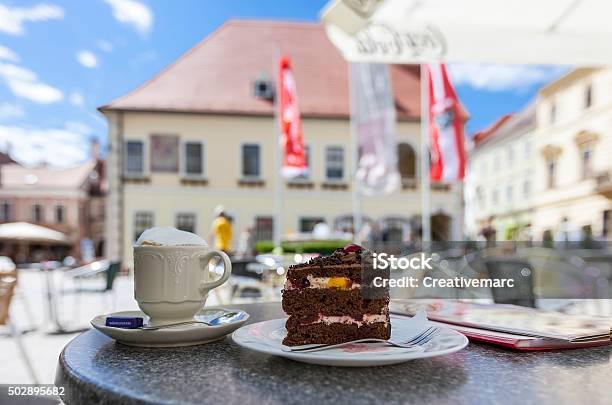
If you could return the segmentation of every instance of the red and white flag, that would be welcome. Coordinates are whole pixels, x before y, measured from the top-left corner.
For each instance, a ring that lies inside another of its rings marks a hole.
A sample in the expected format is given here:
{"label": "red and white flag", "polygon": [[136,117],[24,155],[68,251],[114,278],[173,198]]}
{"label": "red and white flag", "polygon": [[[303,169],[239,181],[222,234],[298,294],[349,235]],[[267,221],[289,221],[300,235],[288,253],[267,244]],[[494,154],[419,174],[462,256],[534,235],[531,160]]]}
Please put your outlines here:
{"label": "red and white flag", "polygon": [[461,104],[450,81],[444,64],[425,65],[428,82],[429,98],[429,129],[431,161],[430,177],[433,182],[448,182],[464,179],[466,160],[464,145],[464,123],[468,116],[466,111]]}
{"label": "red and white flag", "polygon": [[308,168],[303,140],[303,136],[295,80],[291,69],[290,62],[288,57],[283,56],[279,60],[279,88],[278,92],[279,114],[282,147],[284,152],[282,171],[283,177],[294,177],[307,174]]}

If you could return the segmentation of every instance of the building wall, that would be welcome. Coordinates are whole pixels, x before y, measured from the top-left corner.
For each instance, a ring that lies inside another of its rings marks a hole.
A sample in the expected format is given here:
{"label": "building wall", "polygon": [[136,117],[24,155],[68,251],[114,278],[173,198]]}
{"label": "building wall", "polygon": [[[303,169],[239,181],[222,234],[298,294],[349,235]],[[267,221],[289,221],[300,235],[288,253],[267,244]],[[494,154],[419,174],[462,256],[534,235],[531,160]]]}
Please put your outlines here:
{"label": "building wall", "polygon": [[500,139],[492,138],[474,149],[470,155],[466,180],[466,213],[466,233],[471,237],[475,237],[489,218],[494,217],[493,224],[497,231],[497,238],[502,241],[505,237],[506,229],[510,227],[523,226],[531,222],[531,211],[533,204],[533,179],[535,167],[534,160],[535,152],[533,134],[532,129],[507,135]]}
{"label": "building wall", "polygon": [[[177,212],[194,212],[197,217],[196,232],[203,236],[208,236],[216,204],[222,204],[235,216],[234,247],[240,231],[253,224],[255,216],[274,216],[275,148],[275,129],[272,117],[263,117],[125,112],[121,126],[116,113],[109,112],[110,153],[108,159],[109,188],[108,229],[108,253],[118,252],[129,265],[134,234],[133,224],[134,214],[138,211],[150,211],[154,214],[156,226],[174,226]],[[337,217],[352,214],[350,129],[348,120],[332,119],[303,119],[305,143],[311,150],[312,188],[285,188],[283,192],[282,232],[289,233],[298,231],[300,217],[323,217],[330,226]],[[145,181],[127,181],[120,187],[118,165],[121,160],[120,140],[144,140],[147,151],[151,134],[177,134],[181,140],[202,140],[205,145],[205,170],[208,183],[204,185],[184,185],[178,173],[148,173]],[[417,187],[402,190],[388,196],[373,198],[363,198],[363,214],[376,220],[389,216],[399,216],[407,219],[420,214],[420,193]],[[241,186],[241,144],[251,142],[261,144],[261,186]],[[460,191],[456,186],[447,191],[433,191],[432,196],[432,213],[443,212],[454,218],[453,238],[460,237],[459,224],[462,208]],[[344,177],[341,189],[325,189],[325,146],[337,146],[344,147]],[[397,128],[398,142],[408,142],[419,152],[419,124],[412,122],[399,122]],[[113,213],[122,211],[122,224],[117,227]],[[111,234],[121,228],[121,233]]]}
{"label": "building wall", "polygon": [[[603,229],[603,212],[612,209],[612,201],[597,192],[597,175],[604,173],[609,173],[612,167],[612,94],[609,90],[612,86],[612,69],[581,69],[572,72],[541,91],[537,103],[537,117],[538,127],[535,139],[537,151],[535,172],[536,188],[534,224],[534,235],[540,239],[544,231],[549,230],[554,234],[558,229],[562,218],[567,218],[570,229],[578,232],[581,227],[590,225],[595,236],[601,236]],[[584,177],[582,171],[582,151],[585,146],[591,149],[591,176]],[[551,188],[548,183],[548,163],[552,160],[556,160],[556,184]],[[586,106],[586,93],[590,85],[592,105]]]}

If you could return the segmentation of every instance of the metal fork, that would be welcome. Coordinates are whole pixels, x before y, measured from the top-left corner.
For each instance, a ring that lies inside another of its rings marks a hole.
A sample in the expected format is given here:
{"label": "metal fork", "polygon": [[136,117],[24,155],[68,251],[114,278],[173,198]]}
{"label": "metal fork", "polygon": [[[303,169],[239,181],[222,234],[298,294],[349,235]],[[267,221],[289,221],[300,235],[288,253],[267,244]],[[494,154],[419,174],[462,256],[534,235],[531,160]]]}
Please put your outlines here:
{"label": "metal fork", "polygon": [[403,342],[391,339],[387,340],[371,338],[362,339],[331,345],[321,344],[297,346],[295,347],[282,347],[283,351],[304,353],[324,350],[341,347],[349,344],[358,343],[386,343],[393,346],[405,348],[410,348],[423,346],[432,340],[441,329],[435,326],[430,326],[421,333],[407,341]]}

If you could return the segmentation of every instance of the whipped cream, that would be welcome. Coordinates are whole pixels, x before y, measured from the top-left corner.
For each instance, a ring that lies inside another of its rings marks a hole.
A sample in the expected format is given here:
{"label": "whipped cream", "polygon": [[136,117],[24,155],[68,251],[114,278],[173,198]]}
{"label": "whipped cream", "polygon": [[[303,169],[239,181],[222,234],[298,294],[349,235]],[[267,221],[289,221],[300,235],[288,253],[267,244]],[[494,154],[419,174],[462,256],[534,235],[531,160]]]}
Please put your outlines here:
{"label": "whipped cream", "polygon": [[323,323],[327,325],[335,323],[350,324],[356,324],[357,326],[361,326],[364,324],[378,323],[381,322],[387,323],[387,315],[383,314],[368,314],[364,315],[362,319],[358,320],[353,317],[349,316],[325,316],[320,314],[318,318],[314,323]]}
{"label": "whipped cream", "polygon": [[179,230],[173,227],[154,227],[146,230],[142,233],[136,242],[135,246],[208,246],[205,240],[196,234]]}

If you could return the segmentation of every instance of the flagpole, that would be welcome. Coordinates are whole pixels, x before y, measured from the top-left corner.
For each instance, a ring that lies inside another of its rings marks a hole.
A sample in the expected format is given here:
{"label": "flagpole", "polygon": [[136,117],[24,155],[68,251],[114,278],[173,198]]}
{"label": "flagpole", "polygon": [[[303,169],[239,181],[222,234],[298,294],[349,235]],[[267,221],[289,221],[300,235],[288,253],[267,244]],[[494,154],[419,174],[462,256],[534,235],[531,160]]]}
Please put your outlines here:
{"label": "flagpole", "polygon": [[421,194],[421,214],[422,242],[431,242],[431,196],[430,173],[429,144],[429,88],[424,64],[420,64],[420,90],[421,106],[420,110],[421,144],[421,157],[420,162],[421,174],[420,178]]}
{"label": "flagpole", "polygon": [[353,241],[358,244],[362,242],[361,240],[362,215],[361,192],[359,183],[356,175],[359,163],[359,143],[356,125],[356,120],[352,119],[355,117],[355,96],[353,86],[352,64],[348,63],[349,90],[350,124],[351,147],[352,157],[352,197],[353,219]]}
{"label": "flagpole", "polygon": [[276,76],[276,80],[274,103],[274,138],[276,146],[276,172],[274,210],[273,237],[274,248],[281,248],[282,221],[283,201],[283,178],[282,174],[283,154],[281,142],[280,109],[280,91],[281,83],[279,82],[280,76],[279,66],[280,50],[277,45],[275,49],[274,70]]}

